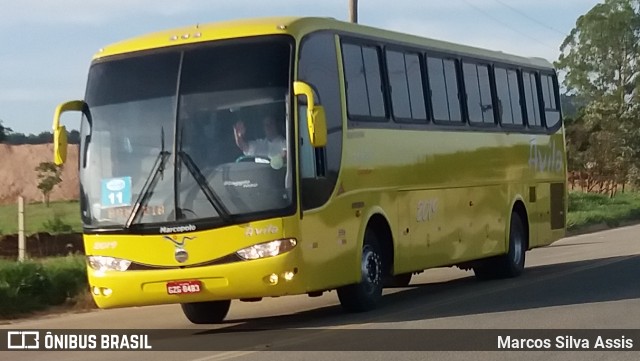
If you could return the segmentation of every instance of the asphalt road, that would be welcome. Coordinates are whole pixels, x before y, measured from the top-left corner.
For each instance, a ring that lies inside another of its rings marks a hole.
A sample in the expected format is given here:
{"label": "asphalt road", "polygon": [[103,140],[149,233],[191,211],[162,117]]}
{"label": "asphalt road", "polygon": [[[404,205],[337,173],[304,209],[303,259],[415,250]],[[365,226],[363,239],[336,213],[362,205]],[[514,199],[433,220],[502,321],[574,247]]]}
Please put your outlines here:
{"label": "asphalt road", "polygon": [[[520,278],[483,282],[476,281],[471,273],[452,268],[430,270],[414,277],[409,287],[386,290],[381,307],[377,311],[361,314],[346,314],[341,311],[335,291],[316,298],[301,296],[267,299],[257,303],[233,302],[226,322],[220,325],[200,326],[189,324],[177,305],[107,310],[76,314],[57,315],[0,325],[0,329],[176,329],[179,335],[167,336],[167,342],[187,348],[205,345],[218,351],[46,352],[0,352],[0,360],[144,360],[162,361],[169,360],[207,361],[233,359],[240,360],[334,360],[338,359],[387,360],[487,360],[504,359],[527,360],[638,360],[640,352],[635,351],[419,351],[419,337],[433,337],[429,330],[440,329],[466,330],[483,329],[488,331],[464,331],[444,333],[439,336],[456,338],[457,344],[470,344],[491,334],[493,329],[524,329],[547,330],[554,341],[557,329],[628,329],[638,337],[631,339],[635,348],[640,349],[640,225],[562,239],[550,246],[527,253],[527,270]],[[343,351],[362,348],[357,338],[366,338],[372,351]],[[269,329],[260,333],[246,331],[256,329]]]}

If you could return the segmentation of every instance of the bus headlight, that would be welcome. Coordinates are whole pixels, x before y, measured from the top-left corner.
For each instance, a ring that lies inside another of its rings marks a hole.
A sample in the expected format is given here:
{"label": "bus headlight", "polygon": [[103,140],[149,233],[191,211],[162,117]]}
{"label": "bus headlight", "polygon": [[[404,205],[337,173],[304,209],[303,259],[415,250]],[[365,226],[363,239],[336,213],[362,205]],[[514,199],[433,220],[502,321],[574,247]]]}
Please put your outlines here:
{"label": "bus headlight", "polygon": [[242,249],[235,253],[244,260],[252,260],[256,259],[276,256],[289,251],[295,247],[297,243],[297,239],[289,238],[287,239],[281,239],[255,245]]}
{"label": "bus headlight", "polygon": [[102,256],[88,256],[88,262],[91,268],[97,271],[126,271],[129,267],[131,265],[131,261],[112,257]]}

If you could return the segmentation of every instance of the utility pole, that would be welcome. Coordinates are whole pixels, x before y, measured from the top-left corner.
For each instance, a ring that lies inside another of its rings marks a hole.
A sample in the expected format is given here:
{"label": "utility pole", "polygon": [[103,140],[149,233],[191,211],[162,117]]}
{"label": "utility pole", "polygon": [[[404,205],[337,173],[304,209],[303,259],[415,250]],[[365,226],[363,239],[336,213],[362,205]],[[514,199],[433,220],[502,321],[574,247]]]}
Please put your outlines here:
{"label": "utility pole", "polygon": [[350,22],[355,23],[359,22],[358,21],[358,0],[349,0],[349,18]]}
{"label": "utility pole", "polygon": [[18,230],[19,234],[18,245],[18,262],[24,262],[26,258],[26,246],[24,224],[24,200],[23,196],[19,196],[18,201]]}

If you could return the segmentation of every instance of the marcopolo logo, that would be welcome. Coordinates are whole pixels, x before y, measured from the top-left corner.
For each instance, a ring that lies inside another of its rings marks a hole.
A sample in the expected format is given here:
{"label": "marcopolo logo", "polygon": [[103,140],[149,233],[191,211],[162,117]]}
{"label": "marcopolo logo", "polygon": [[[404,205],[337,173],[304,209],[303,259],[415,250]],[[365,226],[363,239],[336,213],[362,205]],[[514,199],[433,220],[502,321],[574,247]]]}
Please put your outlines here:
{"label": "marcopolo logo", "polygon": [[188,252],[184,248],[186,241],[195,239],[197,237],[192,237],[182,236],[182,240],[178,241],[176,235],[172,236],[163,236],[164,239],[168,240],[174,244],[175,248],[174,256],[177,261],[181,263],[185,262],[188,258]]}
{"label": "marcopolo logo", "polygon": [[196,231],[197,227],[192,224],[191,224],[183,226],[167,227],[164,226],[159,228],[159,232],[165,234],[170,233],[189,232]]}

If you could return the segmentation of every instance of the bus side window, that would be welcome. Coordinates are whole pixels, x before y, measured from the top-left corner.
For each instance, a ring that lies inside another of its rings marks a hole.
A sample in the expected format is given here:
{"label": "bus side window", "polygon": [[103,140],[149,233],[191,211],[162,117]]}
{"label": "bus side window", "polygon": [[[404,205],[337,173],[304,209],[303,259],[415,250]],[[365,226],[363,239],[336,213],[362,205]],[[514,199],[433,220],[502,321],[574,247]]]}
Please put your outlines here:
{"label": "bus side window", "polygon": [[392,113],[396,121],[401,121],[426,122],[427,118],[423,86],[422,72],[419,55],[412,53],[406,53],[398,51],[386,50],[387,75],[391,96]]}
{"label": "bus side window", "polygon": [[504,125],[522,125],[522,111],[519,91],[518,86],[517,72],[515,70],[496,67],[494,71],[495,77],[496,91],[500,106],[499,110],[500,122]]}
{"label": "bus side window", "polygon": [[554,79],[551,75],[541,75],[541,85],[543,97],[545,118],[547,128],[553,128],[560,120],[560,114],[556,89]]}
{"label": "bus side window", "polygon": [[352,120],[378,121],[382,121],[386,120],[386,110],[382,85],[379,54],[377,46],[359,45],[347,43],[342,43],[342,50],[347,101],[347,109],[349,118]]}
{"label": "bus side window", "polygon": [[434,121],[455,122],[461,123],[462,121],[459,92],[457,81],[456,60],[427,56],[427,68],[429,80],[429,87]]}
{"label": "bus side window", "polygon": [[494,124],[494,111],[492,103],[491,91],[490,86],[489,69],[486,64],[480,64],[463,62],[463,72],[467,103],[468,116],[471,123],[490,124]]}
{"label": "bus side window", "polygon": [[304,101],[304,97],[298,97],[298,127],[299,157],[300,161],[299,176],[301,186],[300,199],[303,210],[319,207],[327,202],[336,186],[342,158],[342,137],[343,125],[341,95],[337,48],[339,41],[334,33],[321,31],[307,35],[301,42],[300,55],[298,70],[298,79],[310,85],[313,89],[316,96],[316,102],[324,107],[327,121],[327,145],[322,148],[314,149],[310,143],[306,119],[306,104],[300,100]]}
{"label": "bus side window", "polygon": [[539,127],[543,124],[541,122],[538,91],[536,77],[536,73],[524,71],[522,73],[524,92],[527,118],[527,122],[530,127]]}

